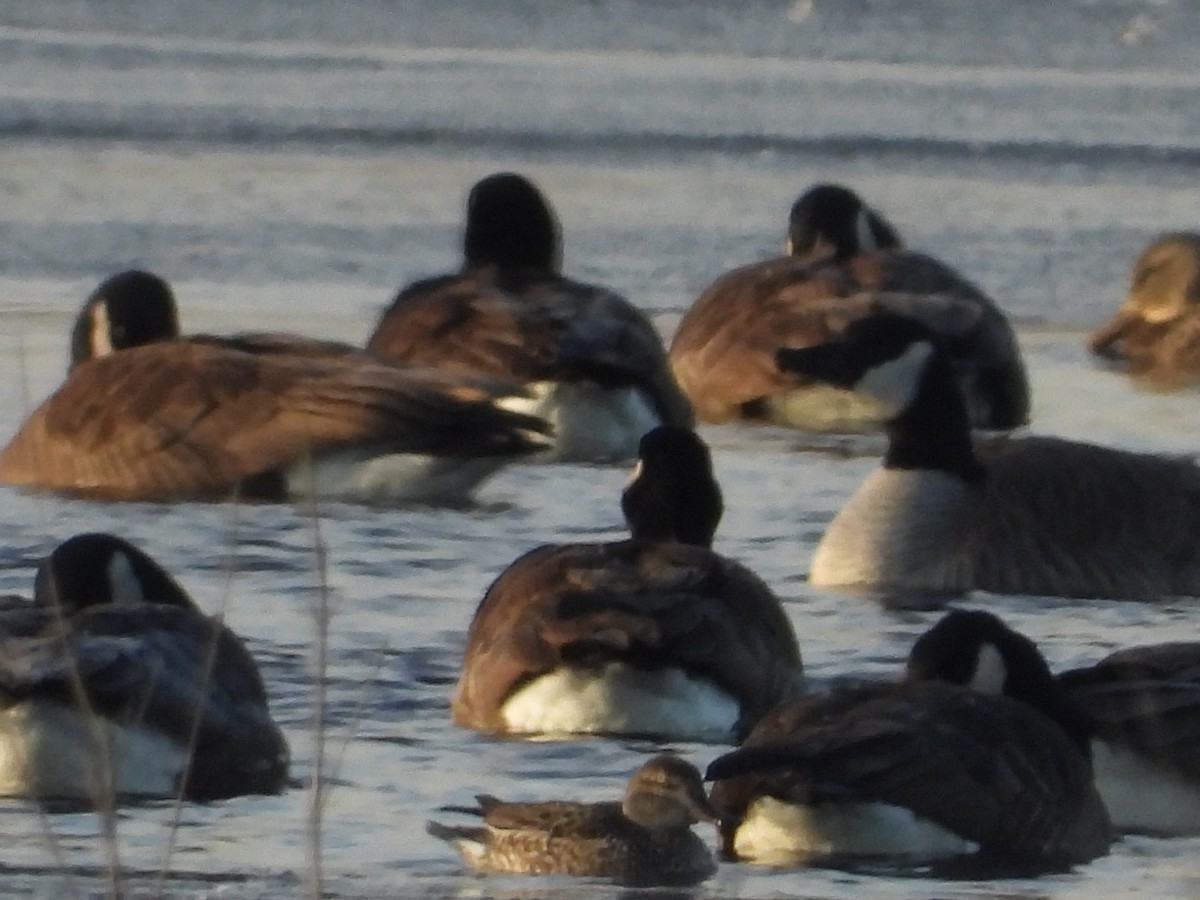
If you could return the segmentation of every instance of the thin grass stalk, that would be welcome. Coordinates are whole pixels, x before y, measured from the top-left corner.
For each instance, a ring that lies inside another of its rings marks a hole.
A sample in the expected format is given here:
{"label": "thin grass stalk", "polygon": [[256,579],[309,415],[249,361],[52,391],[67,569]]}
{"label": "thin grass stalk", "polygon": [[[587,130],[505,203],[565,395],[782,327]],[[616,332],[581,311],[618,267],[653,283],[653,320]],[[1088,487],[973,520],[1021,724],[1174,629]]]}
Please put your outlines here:
{"label": "thin grass stalk", "polygon": [[233,510],[231,529],[230,555],[224,570],[224,580],[220,608],[212,618],[212,637],[204,663],[200,700],[191,725],[187,747],[185,767],[176,793],[173,799],[167,841],[159,868],[155,891],[157,897],[166,897],[166,881],[171,869],[173,854],[177,846],[185,795],[185,787],[188,782],[196,751],[204,707],[204,698],[213,678],[220,641],[220,632],[230,605],[236,568],[236,550],[240,533],[241,511],[240,499],[235,496],[231,505]]}
{"label": "thin grass stalk", "polygon": [[323,847],[323,824],[328,788],[325,772],[326,742],[324,729],[327,710],[327,678],[329,663],[329,633],[332,613],[329,595],[327,547],[323,539],[310,455],[309,460],[309,519],[312,532],[317,590],[312,609],[315,622],[314,657],[314,691],[312,724],[313,738],[313,755],[310,800],[307,828],[309,896],[316,900],[324,896]]}
{"label": "thin grass stalk", "polygon": [[[107,877],[108,896],[116,900],[124,896],[124,883],[117,831],[117,795],[115,782],[114,753],[101,716],[96,713],[90,701],[74,653],[67,652],[73,701],[82,712],[91,735],[91,744],[98,760],[88,784],[92,789],[91,801],[101,823],[101,840],[105,853],[105,869]],[[50,579],[51,604],[64,648],[68,649],[69,630],[55,581]]]}
{"label": "thin grass stalk", "polygon": [[[82,895],[79,885],[73,878],[60,840],[52,825],[47,808],[39,798],[31,797],[29,800],[34,809],[42,827],[42,835],[46,840],[48,849],[57,871],[61,873],[70,886],[71,892],[78,896]],[[33,407],[30,381],[28,347],[24,328],[19,328],[15,338],[21,400],[25,415],[29,414]],[[45,510],[45,503],[39,503],[38,508],[41,514],[41,534],[48,534],[50,520]],[[25,771],[30,771],[28,758],[19,761]]]}
{"label": "thin grass stalk", "polygon": [[355,705],[327,773],[329,781],[338,781],[349,745],[357,733],[367,707],[368,691],[371,684],[378,676],[386,661],[387,645],[377,650],[378,658],[369,678],[365,680],[358,690]]}

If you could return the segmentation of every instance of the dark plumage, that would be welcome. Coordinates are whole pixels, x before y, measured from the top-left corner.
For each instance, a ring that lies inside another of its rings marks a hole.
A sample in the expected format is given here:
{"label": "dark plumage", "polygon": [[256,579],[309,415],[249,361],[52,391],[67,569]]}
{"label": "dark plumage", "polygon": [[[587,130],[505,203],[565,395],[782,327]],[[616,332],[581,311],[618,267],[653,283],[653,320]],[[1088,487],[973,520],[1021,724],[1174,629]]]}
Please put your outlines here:
{"label": "dark plumage", "polygon": [[489,588],[471,623],[452,709],[456,723],[484,730],[517,733],[552,731],[654,734],[720,741],[745,732],[757,717],[794,690],[800,677],[800,657],[792,627],[775,594],[746,568],[708,549],[722,509],[706,448],[690,430],[663,427],[642,438],[638,474],[626,490],[622,503],[632,531],[632,539],[608,543],[547,545],[518,558]]}
{"label": "dark plumage", "polygon": [[976,589],[1007,593],[1156,600],[1170,595],[1200,595],[1200,470],[1192,462],[1046,437],[1013,437],[974,447],[966,409],[946,350],[933,330],[911,317],[882,313],[854,322],[839,339],[807,348],[779,350],[780,367],[873,395],[885,411],[888,446],[881,469],[871,473],[826,529],[812,560],[810,578],[816,584],[875,586],[894,590],[962,591]]}
{"label": "dark plumage", "polygon": [[1053,715],[1081,740],[1088,741],[1095,760],[1096,783],[1117,829],[1158,834],[1194,834],[1200,832],[1200,642],[1182,642],[1136,647],[1118,651],[1095,664],[1066,671],[1054,678],[1034,642],[1013,630],[992,613],[981,610],[953,610],[916,642],[909,659],[909,677],[939,679],[1009,696]]}
{"label": "dark plumage", "polygon": [[[10,600],[0,612],[0,740],[13,751],[5,754],[0,777],[3,792],[82,802],[104,802],[109,789],[118,797],[157,796],[209,800],[243,794],[276,793],[285,786],[289,754],[282,733],[270,718],[265,690],[253,659],[233,631],[202,613],[178,584],[148,556],[121,539],[105,534],[81,534],[61,544],[39,567],[33,603]],[[101,734],[110,744],[104,751],[95,743]]]}
{"label": "dark plumage", "polygon": [[1021,702],[942,683],[856,685],[794,700],[762,720],[740,748],[712,762],[705,777],[716,782],[710,798],[722,816],[725,851],[773,863],[818,859],[834,862],[865,858],[925,861],[970,856],[992,863],[1016,864],[1038,870],[1065,867],[1106,853],[1113,837],[1110,822],[1094,786],[1088,759],[1056,723]]}
{"label": "dark plumage", "polygon": [[[535,409],[554,421],[561,459],[626,458],[633,454],[639,435],[655,424],[691,425],[691,409],[671,376],[661,338],[647,317],[624,298],[606,288],[573,280],[561,274],[561,238],[557,219],[539,190],[523,176],[498,172],[473,185],[468,200],[464,241],[464,263],[461,272],[421,280],[403,289],[384,312],[366,346],[383,357],[453,372],[499,376],[537,385],[545,395]],[[570,410],[581,404],[606,410],[601,417],[575,416]]]}
{"label": "dark plumage", "polygon": [[[546,427],[540,420],[501,409],[494,403],[513,386],[388,365],[346,345],[275,334],[180,338],[171,288],[157,276],[135,270],[115,276],[97,289],[80,313],[72,338],[72,368],[64,384],[32,413],[0,455],[0,482],[115,499],[222,499],[234,493],[261,499],[278,499],[298,488],[288,483],[289,471],[310,461],[337,460],[345,471],[390,455],[419,454],[438,457],[429,470],[450,475],[461,469],[471,486],[510,457],[544,446],[536,433]],[[436,484],[390,482],[386,473],[353,475],[341,472],[342,483],[329,492],[364,497],[435,498]]]}
{"label": "dark plumage", "polygon": [[740,267],[720,277],[702,293],[680,321],[670,347],[670,361],[676,377],[702,421],[752,420],[820,430],[874,430],[882,420],[875,402],[844,389],[831,390],[798,373],[781,371],[773,360],[780,347],[803,347],[837,338],[854,320],[888,309],[919,318],[943,338],[966,396],[973,426],[1005,430],[1025,423],[1029,410],[1028,384],[1014,334],[999,308],[975,286],[938,260],[903,248],[893,227],[854,193],[838,185],[816,185],[794,204],[789,223],[788,256]]}

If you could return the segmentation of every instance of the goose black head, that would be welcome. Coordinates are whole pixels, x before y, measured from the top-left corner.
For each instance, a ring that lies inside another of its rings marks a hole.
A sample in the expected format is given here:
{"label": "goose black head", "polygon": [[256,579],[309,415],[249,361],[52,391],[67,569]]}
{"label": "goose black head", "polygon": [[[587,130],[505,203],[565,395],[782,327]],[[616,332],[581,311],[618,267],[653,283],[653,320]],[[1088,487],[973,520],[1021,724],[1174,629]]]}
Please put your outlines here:
{"label": "goose black head", "polygon": [[906,676],[909,681],[943,681],[966,686],[984,693],[1001,694],[1035,707],[1053,719],[1086,750],[1088,729],[1082,713],[1068,699],[1060,688],[1040,650],[1032,640],[1009,627],[997,616],[987,611],[954,609],[917,639],[908,656]]}
{"label": "goose black head", "polygon": [[783,349],[776,352],[776,362],[780,369],[875,398],[882,408],[889,442],[883,465],[893,469],[938,469],[975,483],[982,482],[987,473],[974,454],[968,409],[950,357],[936,334],[918,318],[888,311],[873,313],[851,323],[837,339],[808,347]]}
{"label": "goose black head", "polygon": [[473,268],[493,266],[501,270],[520,269],[534,269],[558,272],[561,267],[561,238],[558,220],[545,197],[533,183],[519,174],[505,172],[487,176],[473,186],[468,196],[464,245],[466,265]]}
{"label": "goose black head", "polygon": [[790,211],[787,247],[789,254],[798,256],[829,255],[840,262],[861,253],[898,247],[900,242],[897,232],[882,216],[866,205],[856,193],[841,185],[821,183],[810,188],[796,200]]}
{"label": "goose black head", "polygon": [[146,554],[123,539],[104,533],[82,533],[66,540],[41,562],[35,577],[34,601],[45,608],[59,608],[65,616],[91,606],[118,603],[150,603],[188,608],[196,608],[187,594],[163,568]]}
{"label": "goose black head", "polygon": [[691,429],[675,426],[661,426],[645,434],[639,443],[638,462],[622,497],[622,509],[635,541],[675,541],[701,546],[710,546],[723,510],[721,493],[714,477],[709,449]]}
{"label": "goose black head", "polygon": [[849,390],[854,390],[873,397],[883,405],[890,418],[898,417],[913,403],[927,368],[940,353],[937,338],[929,328],[913,317],[883,311],[853,321],[838,338],[808,347],[777,350],[776,361],[780,369]]}
{"label": "goose black head", "polygon": [[997,616],[987,611],[955,609],[949,612],[915,641],[907,663],[908,677],[913,680],[943,680],[968,686],[986,693],[1003,693],[1027,701],[1044,691],[1053,689],[1053,677],[1043,656],[1033,641],[1009,627]]}
{"label": "goose black head", "polygon": [[76,319],[71,338],[71,366],[122,349],[178,337],[180,331],[175,297],[168,283],[157,275],[141,270],[127,270],[105,280],[90,295]]}

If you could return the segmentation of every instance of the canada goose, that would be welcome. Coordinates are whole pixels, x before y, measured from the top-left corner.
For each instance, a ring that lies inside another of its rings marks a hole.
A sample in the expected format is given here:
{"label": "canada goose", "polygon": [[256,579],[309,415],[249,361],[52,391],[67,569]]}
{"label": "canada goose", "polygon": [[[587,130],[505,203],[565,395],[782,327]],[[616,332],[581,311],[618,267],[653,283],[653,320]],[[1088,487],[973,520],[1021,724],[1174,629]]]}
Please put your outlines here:
{"label": "canada goose", "polygon": [[1004,315],[986,295],[946,265],[926,255],[904,249],[893,227],[848,188],[820,183],[801,195],[791,210],[786,256],[748,265],[722,275],[704,291],[681,319],[670,346],[670,360],[676,377],[702,422],[759,421],[821,431],[874,431],[884,418],[875,399],[839,386],[835,388],[775,367],[774,352],[781,347],[802,347],[836,338],[852,321],[882,310],[903,312],[921,319],[944,339],[968,402],[972,426],[987,429],[1011,429],[1027,422],[1030,390],[1016,340]]}
{"label": "canada goose", "polygon": [[1007,695],[1041,709],[1067,710],[1089,733],[1097,786],[1117,830],[1168,835],[1200,834],[1200,643],[1174,643],[1132,648],[1112,654],[1094,665],[1065,671],[1054,678],[1036,645],[988,611],[955,609],[947,614],[917,641],[908,660],[910,678],[935,678]]}
{"label": "canada goose", "polygon": [[237,636],[217,620],[204,615],[172,577],[143,552],[113,535],[88,532],[61,543],[39,566],[33,603],[8,600],[0,612],[0,794],[87,803],[137,797],[215,799],[244,794],[277,793],[285,786],[289,752],[280,730],[270,718],[265,690],[253,659]]}
{"label": "canada goose", "polygon": [[547,427],[540,420],[497,407],[505,388],[444,373],[402,368],[343,345],[285,335],[197,336],[180,338],[174,297],[167,283],[155,275],[135,270],[117,274],[100,285],[82,308],[72,335],[72,366],[64,383],[34,411],[0,454],[0,482],[122,500],[222,499],[234,493],[253,500],[315,495],[368,500],[457,500],[512,457],[546,445],[536,432]]}
{"label": "canada goose", "polygon": [[919,865],[969,861],[1007,869],[1054,870],[1106,854],[1114,834],[1095,786],[1084,746],[1055,721],[1022,702],[940,682],[896,684],[856,682],[790,701],[762,719],[741,747],[713,761],[704,777],[715,782],[709,797],[721,816],[722,846],[725,854],[769,865],[808,863],[851,865],[867,860]]}
{"label": "canada goose", "polygon": [[627,300],[606,288],[572,280],[561,274],[561,239],[558,221],[546,198],[530,180],[514,173],[496,173],[473,185],[467,201],[463,268],[457,273],[421,280],[401,290],[380,319],[366,346],[374,353],[416,365],[516,379],[528,384],[538,399],[528,410],[551,421],[555,435],[554,458],[573,461],[617,461],[634,456],[641,435],[658,424],[691,426],[692,412],[670,373],[662,340],[649,319]]}
{"label": "canada goose", "polygon": [[706,446],[689,429],[661,426],[642,438],[635,476],[623,494],[622,507],[632,534],[628,541],[541,546],[518,558],[488,589],[469,628],[461,673],[452,704],[453,721],[467,727],[508,734],[585,733],[652,735],[683,740],[728,741],[746,732],[758,716],[798,688],[801,666],[795,635],[777,597],[751,571],[709,549],[723,507]]}
{"label": "canada goose", "polygon": [[692,824],[717,820],[706,798],[699,771],[685,760],[663,753],[640,766],[630,778],[622,801],[588,803],[567,801],[505,802],[484,794],[478,797],[479,809],[456,810],[482,816],[483,826],[453,827],[429,821],[428,832],[456,846],[469,866],[479,871],[527,874],[559,874],[609,878],[628,885],[679,885],[699,882],[716,872],[716,862],[704,842],[691,829]]}
{"label": "canada goose", "polygon": [[1189,461],[1128,452],[1048,437],[1010,438],[994,442],[978,455],[973,447],[964,403],[946,353],[926,325],[908,317],[884,313],[854,322],[838,340],[808,348],[780,350],[780,367],[874,395],[886,411],[887,450],[881,468],[870,474],[829,525],[813,557],[809,579],[815,584],[958,592],[975,589],[1004,593],[1155,600],[1170,595],[1200,595],[1200,470]]}
{"label": "canada goose", "polygon": [[1132,268],[1128,293],[1114,316],[1091,335],[1089,345],[1092,352],[1149,387],[1166,390],[1197,384],[1200,379],[1200,233],[1177,232],[1163,235],[1153,241],[1136,260]]}

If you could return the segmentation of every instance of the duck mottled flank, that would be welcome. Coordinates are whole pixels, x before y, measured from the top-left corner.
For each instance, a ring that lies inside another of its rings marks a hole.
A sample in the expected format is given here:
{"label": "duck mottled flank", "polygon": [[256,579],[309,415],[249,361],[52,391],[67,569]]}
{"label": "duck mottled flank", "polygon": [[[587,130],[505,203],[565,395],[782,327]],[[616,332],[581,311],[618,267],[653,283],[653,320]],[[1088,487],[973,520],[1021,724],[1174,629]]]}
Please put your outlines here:
{"label": "duck mottled flank", "polygon": [[1114,316],[1094,331],[1088,340],[1089,348],[1099,359],[1149,387],[1160,390],[1170,390],[1194,385],[1200,381],[1200,234],[1192,232],[1173,232],[1158,237],[1141,253],[1132,266],[1127,294]]}
{"label": "duck mottled flank", "polygon": [[552,422],[555,439],[553,457],[563,461],[608,462],[632,458],[641,435],[658,424],[691,425],[691,408],[673,379],[660,335],[645,314],[623,297],[608,288],[572,280],[561,273],[562,244],[558,220],[545,197],[531,181],[516,173],[496,173],[476,182],[468,195],[464,241],[464,263],[460,272],[420,280],[401,290],[380,318],[366,346],[382,357],[453,372],[516,379],[537,396],[525,409]]}
{"label": "duck mottled flank", "polygon": [[478,796],[478,809],[462,810],[482,817],[482,826],[453,827],[429,821],[428,832],[456,846],[469,866],[479,871],[524,874],[558,874],[608,878],[629,886],[688,885],[700,882],[717,871],[711,851],[690,826],[703,822],[715,822],[717,817],[708,803],[699,771],[688,762],[667,753],[645,762],[630,778],[622,801],[586,803],[568,801],[506,802],[490,796]]}
{"label": "duck mottled flank", "polygon": [[105,807],[114,800],[181,797],[207,801],[247,794],[278,793],[285,785],[290,757],[282,733],[270,717],[265,689],[256,664],[238,637],[218,621],[203,614],[173,578],[143,552],[111,534],[87,533],[65,540],[39,567],[33,602],[9,600],[0,611],[0,793]]}
{"label": "duck mottled flank", "polygon": [[801,657],[791,622],[774,592],[747,568],[710,550],[723,507],[706,445],[689,429],[662,426],[642,438],[635,475],[621,497],[632,538],[615,542],[542,545],[518,558],[490,585],[469,626],[462,666],[451,708],[456,724],[506,734],[609,734],[724,742],[745,734],[759,716],[800,688]]}
{"label": "duck mottled flank", "polygon": [[1006,695],[1069,721],[1073,730],[1089,739],[1097,787],[1118,831],[1166,835],[1200,834],[1200,713],[1200,642],[1181,642],[1133,647],[1118,651],[1096,663],[1067,670],[1054,677],[1036,645],[992,613],[981,610],[955,610],[947,614],[915,643],[907,665],[911,679],[936,678]]}
{"label": "duck mottled flank", "polygon": [[822,431],[874,431],[885,418],[875,399],[844,386],[834,386],[776,367],[774,355],[779,348],[808,346],[837,338],[852,321],[883,311],[901,312],[919,318],[944,341],[965,397],[973,427],[1009,430],[1028,421],[1030,391],[1016,338],[1004,314],[990,298],[948,266],[928,256],[904,249],[894,228],[854,192],[839,185],[818,184],[800,196],[791,210],[786,256],[741,267],[721,276],[701,294],[679,323],[670,346],[670,365],[702,422],[757,421]]}
{"label": "duck mottled flank", "polygon": [[545,447],[545,421],[500,407],[518,389],[513,385],[391,365],[345,345],[282,334],[180,337],[174,295],[161,277],[135,270],[115,275],[97,288],[78,316],[72,339],[72,366],[65,382],[32,413],[0,453],[0,482],[111,500],[218,500],[236,496],[259,501],[316,496],[387,502],[460,501],[481,481],[512,459]]}
{"label": "duck mottled flank", "polygon": [[830,343],[778,352],[780,367],[873,395],[886,411],[887,450],[881,468],[868,475],[825,530],[811,562],[810,579],[820,585],[877,587],[891,590],[957,592],[979,589],[1000,593],[1147,600],[1200,594],[1200,470],[1188,459],[1137,453],[1049,437],[1006,437],[974,447],[967,412],[950,359],[938,335],[917,319],[888,313],[860,319]]}

